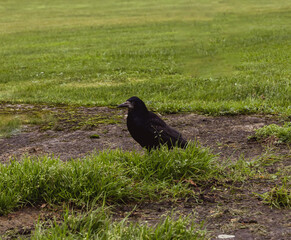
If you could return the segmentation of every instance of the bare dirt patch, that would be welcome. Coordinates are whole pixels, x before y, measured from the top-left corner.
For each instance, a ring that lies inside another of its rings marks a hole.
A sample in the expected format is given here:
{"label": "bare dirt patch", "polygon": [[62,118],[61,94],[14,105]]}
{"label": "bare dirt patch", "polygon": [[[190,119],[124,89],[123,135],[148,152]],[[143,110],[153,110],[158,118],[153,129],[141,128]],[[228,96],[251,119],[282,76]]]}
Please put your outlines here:
{"label": "bare dirt patch", "polygon": [[[81,158],[95,151],[120,148],[127,150],[144,151],[130,136],[126,127],[126,111],[118,109],[92,107],[88,108],[83,107],[69,108],[65,106],[49,106],[17,105],[1,104],[0,109],[0,114],[36,114],[40,113],[46,116],[53,116],[52,120],[39,123],[35,125],[30,124],[23,126],[21,132],[8,138],[0,138],[0,159],[2,163],[9,162],[11,158],[21,159],[24,155],[35,156],[47,154],[57,156],[66,161],[72,158]],[[274,186],[273,182],[262,182],[249,182],[245,185],[235,186],[220,185],[193,186],[193,190],[199,197],[195,199],[182,199],[176,202],[170,201],[141,203],[133,210],[135,205],[122,205],[116,209],[115,219],[119,219],[131,212],[130,220],[145,222],[152,224],[156,223],[162,215],[169,214],[173,208],[180,214],[185,215],[195,212],[197,221],[205,220],[207,229],[213,232],[213,239],[219,234],[225,233],[235,235],[237,239],[291,239],[291,219],[290,210],[271,209],[252,193],[257,192],[261,193]],[[285,156],[281,166],[290,166],[291,162],[290,155],[290,145],[270,145],[266,143],[247,139],[253,134],[255,129],[271,123],[280,123],[276,118],[269,116],[227,116],[213,117],[194,114],[173,114],[161,116],[167,123],[182,132],[183,136],[189,140],[195,141],[196,139],[204,146],[211,148],[214,153],[218,153],[221,158],[230,158],[234,161],[243,155],[247,159],[255,158],[265,152],[271,146],[277,155]],[[14,231],[18,234],[23,235],[28,234],[33,228],[33,223],[45,210],[37,206],[36,208],[25,208],[5,216],[0,217],[0,235],[8,236],[7,232]],[[271,172],[273,167],[269,167]]]}
{"label": "bare dirt patch", "polygon": [[[141,147],[132,139],[127,130],[126,125],[126,111],[117,109],[91,107],[91,108],[80,107],[74,108],[25,105],[2,105],[0,108],[0,114],[8,113],[17,114],[30,114],[41,113],[49,116],[54,115],[53,120],[37,125],[28,125],[23,127],[21,132],[8,138],[0,138],[0,162],[7,162],[11,158],[16,158],[20,159],[24,154],[35,155],[52,154],[59,157],[63,160],[82,157],[93,151],[99,151],[105,149],[110,149],[121,148],[125,150],[133,150],[142,151]],[[196,138],[203,146],[208,146],[216,153],[220,153],[220,157],[229,157],[236,158],[242,154],[247,158],[256,156],[262,153],[267,145],[248,140],[248,136],[254,133],[254,130],[265,125],[278,122],[273,117],[251,116],[228,116],[212,117],[193,114],[174,114],[161,116],[165,121],[175,128],[182,132],[183,136],[189,140],[195,141]],[[281,145],[275,149],[286,153],[286,147]]]}
{"label": "bare dirt patch", "polygon": [[59,214],[58,210],[53,209],[43,205],[44,206],[32,207],[25,207],[15,212],[11,213],[6,216],[0,216],[0,236],[4,239],[17,239],[18,236],[27,237],[29,238],[30,235],[35,228],[35,224],[39,221],[46,221],[56,219],[58,219],[60,214]]}

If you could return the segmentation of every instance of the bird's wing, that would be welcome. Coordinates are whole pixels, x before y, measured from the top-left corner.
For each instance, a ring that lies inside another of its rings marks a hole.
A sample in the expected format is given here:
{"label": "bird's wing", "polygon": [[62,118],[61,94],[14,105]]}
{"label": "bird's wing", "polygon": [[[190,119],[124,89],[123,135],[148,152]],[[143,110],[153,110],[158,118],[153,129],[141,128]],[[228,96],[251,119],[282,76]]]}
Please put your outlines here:
{"label": "bird's wing", "polygon": [[181,140],[183,139],[180,133],[166,124],[164,121],[155,114],[151,112],[150,111],[150,115],[149,122],[150,128],[149,128],[156,137],[160,139],[164,142],[166,142],[170,141],[174,144],[176,141]]}

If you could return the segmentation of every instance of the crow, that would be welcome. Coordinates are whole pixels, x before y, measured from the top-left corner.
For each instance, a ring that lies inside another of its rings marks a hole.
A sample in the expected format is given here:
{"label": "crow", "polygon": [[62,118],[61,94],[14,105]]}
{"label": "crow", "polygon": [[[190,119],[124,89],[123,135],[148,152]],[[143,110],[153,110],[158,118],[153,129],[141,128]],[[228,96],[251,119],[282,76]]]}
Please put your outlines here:
{"label": "crow", "polygon": [[152,112],[148,111],[148,110],[145,104],[142,100],[135,96],[133,96],[123,103],[117,107],[127,107],[128,109],[127,124],[128,130],[132,137],[136,141],[143,147],[150,151],[159,147],[162,145],[166,145],[170,149],[176,146],[183,148],[187,147],[187,142],[182,136],[179,132],[169,126],[160,118]]}

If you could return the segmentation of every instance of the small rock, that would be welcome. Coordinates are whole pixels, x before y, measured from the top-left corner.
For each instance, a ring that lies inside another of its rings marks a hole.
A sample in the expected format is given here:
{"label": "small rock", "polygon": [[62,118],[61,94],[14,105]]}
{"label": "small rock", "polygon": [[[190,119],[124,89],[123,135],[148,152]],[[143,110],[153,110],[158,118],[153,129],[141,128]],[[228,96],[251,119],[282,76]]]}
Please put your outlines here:
{"label": "small rock", "polygon": [[221,234],[223,235],[218,235],[218,239],[228,239],[235,238],[235,235],[231,235]]}

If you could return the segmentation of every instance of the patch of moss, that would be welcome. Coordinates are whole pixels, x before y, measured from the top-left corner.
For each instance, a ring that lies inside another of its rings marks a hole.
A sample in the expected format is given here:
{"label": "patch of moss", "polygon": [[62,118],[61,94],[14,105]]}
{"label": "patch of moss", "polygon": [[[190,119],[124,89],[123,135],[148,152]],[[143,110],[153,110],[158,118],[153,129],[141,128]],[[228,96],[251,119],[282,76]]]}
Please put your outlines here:
{"label": "patch of moss", "polygon": [[26,105],[24,104],[20,106],[18,105],[10,105],[6,107],[4,105],[0,106],[0,113],[3,113],[11,115],[21,115],[25,116],[21,118],[21,124],[30,125],[35,125],[39,126],[39,129],[43,131],[50,130],[60,131],[69,130],[91,130],[97,128],[101,124],[118,124],[121,120],[121,116],[115,115],[109,112],[105,112],[99,113],[94,112],[89,109],[73,106],[53,106],[31,105]]}
{"label": "patch of moss", "polygon": [[97,134],[94,134],[89,137],[92,139],[99,139],[101,137]]}

